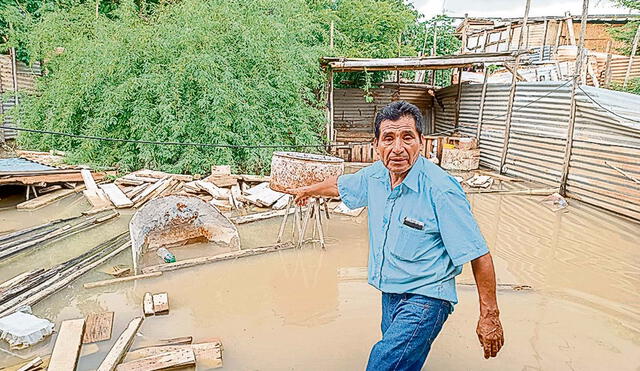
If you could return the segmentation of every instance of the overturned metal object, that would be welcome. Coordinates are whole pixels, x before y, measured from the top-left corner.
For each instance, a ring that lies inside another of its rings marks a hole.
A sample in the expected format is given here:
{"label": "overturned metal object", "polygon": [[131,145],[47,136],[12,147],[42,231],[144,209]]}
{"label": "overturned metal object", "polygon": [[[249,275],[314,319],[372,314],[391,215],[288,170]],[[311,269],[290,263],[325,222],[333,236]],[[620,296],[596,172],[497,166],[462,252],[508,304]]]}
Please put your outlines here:
{"label": "overturned metal object", "polygon": [[239,236],[235,225],[215,207],[197,197],[173,195],[154,199],[145,204],[141,209],[136,212],[130,222],[129,227],[132,246],[133,264],[135,272],[139,273],[139,262],[145,246],[149,249],[155,249],[168,246],[178,246],[196,242],[209,241],[225,246],[239,249]]}

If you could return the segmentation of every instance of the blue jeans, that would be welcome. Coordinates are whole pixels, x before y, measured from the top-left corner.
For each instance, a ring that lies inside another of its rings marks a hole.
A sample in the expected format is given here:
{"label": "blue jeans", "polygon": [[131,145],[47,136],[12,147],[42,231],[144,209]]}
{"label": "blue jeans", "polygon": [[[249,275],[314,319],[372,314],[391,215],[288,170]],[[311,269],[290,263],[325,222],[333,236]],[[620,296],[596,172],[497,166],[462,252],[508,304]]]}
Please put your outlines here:
{"label": "blue jeans", "polygon": [[416,294],[398,294],[382,293],[382,319],[381,323],[382,339],[373,346],[367,366],[367,371],[381,371],[420,370],[424,364],[433,342],[440,331],[450,312],[451,305],[448,301],[428,297]]}

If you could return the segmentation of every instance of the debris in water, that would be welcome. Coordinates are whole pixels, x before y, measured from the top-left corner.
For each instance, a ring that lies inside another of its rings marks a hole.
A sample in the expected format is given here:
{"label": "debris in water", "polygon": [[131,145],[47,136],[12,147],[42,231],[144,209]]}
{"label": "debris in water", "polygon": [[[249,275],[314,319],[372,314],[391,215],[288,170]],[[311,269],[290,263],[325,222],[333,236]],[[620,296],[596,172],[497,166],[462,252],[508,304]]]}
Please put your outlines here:
{"label": "debris in water", "polygon": [[564,209],[569,205],[565,198],[558,193],[554,193],[542,199],[541,203],[548,208],[553,211],[558,211]]}
{"label": "debris in water", "polygon": [[39,318],[31,314],[19,311],[2,318],[0,318],[0,339],[7,341],[12,349],[24,349],[43,340],[47,336],[52,334],[55,324],[45,319]]}

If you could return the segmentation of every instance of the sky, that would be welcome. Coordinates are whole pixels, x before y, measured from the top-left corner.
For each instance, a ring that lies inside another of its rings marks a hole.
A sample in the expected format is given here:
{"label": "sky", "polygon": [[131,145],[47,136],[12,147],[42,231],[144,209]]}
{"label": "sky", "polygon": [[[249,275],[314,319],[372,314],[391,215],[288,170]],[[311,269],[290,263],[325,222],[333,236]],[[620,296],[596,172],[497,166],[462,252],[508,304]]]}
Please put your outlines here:
{"label": "sky", "polygon": [[[444,4],[445,13],[450,16],[455,16],[464,17],[465,13],[468,13],[470,17],[523,17],[526,0],[410,0],[414,5],[417,10],[424,14],[427,19],[432,17],[437,14],[442,14],[443,4]],[[529,16],[543,16],[562,15],[569,10],[571,14],[580,15],[582,11],[582,0],[532,0]],[[608,0],[590,0],[589,10],[589,14],[625,14],[629,12],[628,9],[614,7],[612,2]]]}

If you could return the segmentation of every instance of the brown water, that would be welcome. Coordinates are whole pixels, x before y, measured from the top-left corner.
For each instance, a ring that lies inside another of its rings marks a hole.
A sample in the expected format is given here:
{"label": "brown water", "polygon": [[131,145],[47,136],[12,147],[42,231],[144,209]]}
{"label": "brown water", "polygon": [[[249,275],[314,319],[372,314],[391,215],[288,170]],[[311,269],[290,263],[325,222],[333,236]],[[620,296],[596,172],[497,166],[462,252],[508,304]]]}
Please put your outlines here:
{"label": "brown water", "polygon": [[[98,311],[115,311],[115,319],[112,340],[84,348],[78,370],[94,370],[131,318],[141,314],[142,295],[146,292],[169,292],[171,310],[170,315],[145,319],[133,348],[164,338],[191,335],[196,341],[217,336],[223,340],[225,370],[340,370],[363,369],[371,346],[379,338],[380,294],[363,280],[345,279],[337,271],[366,266],[368,246],[365,214],[357,219],[334,216],[329,224],[327,250],[309,247],[165,273],[159,278],[87,290],[82,287],[83,283],[107,278],[95,270],[34,307],[34,313],[56,322]],[[473,195],[470,200],[494,257],[499,282],[531,285],[532,291],[499,290],[499,301],[507,343],[497,359],[484,360],[475,332],[478,310],[476,288],[459,286],[460,301],[434,346],[428,362],[429,370],[640,370],[640,225],[573,201],[567,213],[553,213],[537,203],[537,199],[521,196]],[[91,231],[21,255],[0,264],[0,282],[34,267],[47,266],[79,254],[127,227],[128,215]],[[9,231],[61,217],[75,215],[89,207],[81,197],[74,197],[36,211],[24,212],[8,209],[0,212],[0,231]],[[245,248],[271,244],[275,240],[279,219],[240,226],[242,242]],[[50,354],[55,335],[51,339],[19,354],[24,357]],[[210,245],[200,245],[184,251],[184,256],[197,252],[217,253]],[[128,250],[108,264],[131,264]],[[20,359],[0,353],[0,365],[14,364]],[[469,267],[465,268],[459,282],[473,282]],[[173,250],[181,258],[180,247]]]}

